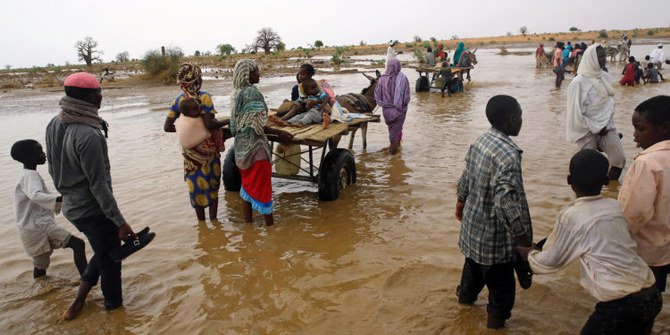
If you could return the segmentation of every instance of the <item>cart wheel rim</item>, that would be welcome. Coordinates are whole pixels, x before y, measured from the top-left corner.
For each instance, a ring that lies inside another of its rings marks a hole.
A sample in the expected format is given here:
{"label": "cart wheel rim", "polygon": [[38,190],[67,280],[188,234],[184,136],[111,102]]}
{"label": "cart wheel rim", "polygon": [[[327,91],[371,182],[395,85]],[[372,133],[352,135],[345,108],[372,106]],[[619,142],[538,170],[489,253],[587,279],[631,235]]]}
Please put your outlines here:
{"label": "cart wheel rim", "polygon": [[346,188],[349,182],[349,174],[346,168],[341,168],[339,172],[339,189],[342,190]]}

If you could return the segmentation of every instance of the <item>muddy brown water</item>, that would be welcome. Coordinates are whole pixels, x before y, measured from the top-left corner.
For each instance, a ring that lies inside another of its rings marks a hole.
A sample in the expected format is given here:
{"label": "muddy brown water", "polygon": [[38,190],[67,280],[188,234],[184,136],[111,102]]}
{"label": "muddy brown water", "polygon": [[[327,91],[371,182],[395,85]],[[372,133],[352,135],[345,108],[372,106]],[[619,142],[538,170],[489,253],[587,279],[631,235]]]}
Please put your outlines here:
{"label": "muddy brown water", "polygon": [[[486,101],[495,94],[515,95],[523,109],[523,129],[515,140],[523,150],[524,179],[537,240],[551,232],[557,212],[574,197],[566,184],[567,164],[576,147],[565,140],[565,95],[572,76],[568,76],[562,90],[554,90],[551,70],[536,70],[531,56],[497,56],[497,50],[479,50],[479,63],[465,93],[442,99],[438,93],[412,94],[401,152],[393,157],[386,154],[387,130],[383,123],[370,125],[366,151],[357,136],[354,150],[359,180],[333,202],[319,202],[315,184],[273,178],[276,227],[265,228],[259,216],[253,225],[243,223],[239,195],[221,190],[219,223],[198,224],[188,202],[186,185],[182,182],[181,155],[174,135],[161,131],[167,105],[178,92],[177,87],[105,90],[101,115],[111,124],[109,143],[114,191],[123,214],[135,230],[149,225],[158,236],[150,246],[123,262],[124,309],[106,313],[99,288],[94,289],[81,316],[70,323],[59,320],[76,293],[76,272],[69,250],[55,250],[47,280],[33,281],[31,261],[19,242],[13,218],[13,190],[22,168],[9,157],[9,147],[17,139],[34,138],[44,143],[44,127],[58,110],[59,92],[32,90],[0,93],[0,209],[0,333],[7,334],[335,334],[486,334],[486,289],[475,307],[458,305],[454,295],[464,259],[457,246],[459,223],[454,219],[455,185],[464,165],[463,160],[469,144],[489,127],[484,112]],[[495,333],[522,334],[577,334],[596,303],[579,284],[579,267],[575,264],[555,274],[535,277],[531,290],[518,289],[517,301],[506,329]],[[667,84],[626,87],[616,86],[616,125],[622,133],[628,164],[639,150],[634,147],[630,118],[635,105],[649,97],[670,92]],[[272,107],[288,96],[295,77],[262,78],[259,87]],[[230,80],[205,81],[204,89],[212,93],[219,113],[229,114]],[[368,84],[360,74],[325,75],[337,92],[355,92]],[[657,319],[655,332],[670,333],[670,309],[668,303]],[[619,185],[614,183],[604,191],[607,196],[616,197]],[[59,224],[81,237],[61,215],[56,218]],[[413,69],[403,69],[413,87],[417,74]],[[39,166],[39,171],[53,190],[46,166]],[[652,46],[635,47],[632,54],[641,55]],[[616,78],[624,65],[609,65]]]}

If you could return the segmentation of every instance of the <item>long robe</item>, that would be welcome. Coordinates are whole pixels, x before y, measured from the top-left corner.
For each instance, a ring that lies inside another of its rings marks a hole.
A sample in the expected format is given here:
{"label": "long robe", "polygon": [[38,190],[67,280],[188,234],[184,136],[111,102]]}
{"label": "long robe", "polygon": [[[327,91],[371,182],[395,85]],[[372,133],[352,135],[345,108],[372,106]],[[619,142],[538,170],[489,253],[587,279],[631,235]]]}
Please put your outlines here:
{"label": "long robe", "polygon": [[377,103],[382,109],[385,121],[389,130],[389,139],[391,143],[399,143],[402,137],[402,131],[407,111],[408,104],[410,100],[410,93],[409,82],[406,76],[400,71],[401,67],[400,62],[396,59],[391,59],[387,67],[385,74],[380,78],[375,90],[375,99]]}

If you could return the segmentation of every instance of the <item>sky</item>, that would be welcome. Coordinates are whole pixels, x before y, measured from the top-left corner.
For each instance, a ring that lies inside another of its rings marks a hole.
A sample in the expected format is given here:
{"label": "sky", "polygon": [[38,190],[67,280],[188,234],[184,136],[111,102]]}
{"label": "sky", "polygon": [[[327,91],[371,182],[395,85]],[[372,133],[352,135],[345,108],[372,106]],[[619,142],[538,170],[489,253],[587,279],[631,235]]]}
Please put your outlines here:
{"label": "sky", "polygon": [[276,0],[234,1],[218,0],[176,1],[170,0],[4,0],[0,14],[0,66],[22,67],[45,66],[50,63],[58,65],[79,63],[74,44],[88,36],[97,41],[104,61],[113,61],[118,53],[128,52],[131,58],[142,58],[147,51],[165,46],[180,48],[189,56],[197,50],[215,52],[217,45],[227,43],[239,50],[253,41],[259,28],[269,27],[279,34],[287,48],[306,47],[319,39],[326,45],[358,45],[361,40],[369,44],[384,43],[391,39],[410,42],[416,35],[424,39],[435,38],[503,36],[509,33],[518,34],[520,26],[526,26],[529,33],[564,32],[573,26],[583,30],[650,28],[655,27],[670,27],[670,0],[639,0],[634,2],[621,0],[596,1],[586,0],[555,6],[551,2],[542,0],[472,0],[468,1],[380,0]]}

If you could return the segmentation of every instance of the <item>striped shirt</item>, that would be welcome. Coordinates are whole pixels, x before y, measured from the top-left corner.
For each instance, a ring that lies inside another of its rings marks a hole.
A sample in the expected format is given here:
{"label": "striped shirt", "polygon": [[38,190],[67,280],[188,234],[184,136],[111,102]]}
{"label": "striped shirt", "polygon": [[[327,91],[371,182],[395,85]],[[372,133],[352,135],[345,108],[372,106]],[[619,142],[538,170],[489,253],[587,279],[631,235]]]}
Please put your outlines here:
{"label": "striped shirt", "polygon": [[458,182],[457,189],[458,200],[465,203],[459,241],[459,247],[465,256],[482,265],[490,265],[511,262],[514,245],[514,237],[525,235],[532,240],[532,229],[528,206],[523,186],[521,166],[521,149],[505,134],[494,128],[490,128],[487,132],[477,138],[470,147],[466,157],[466,166]]}

